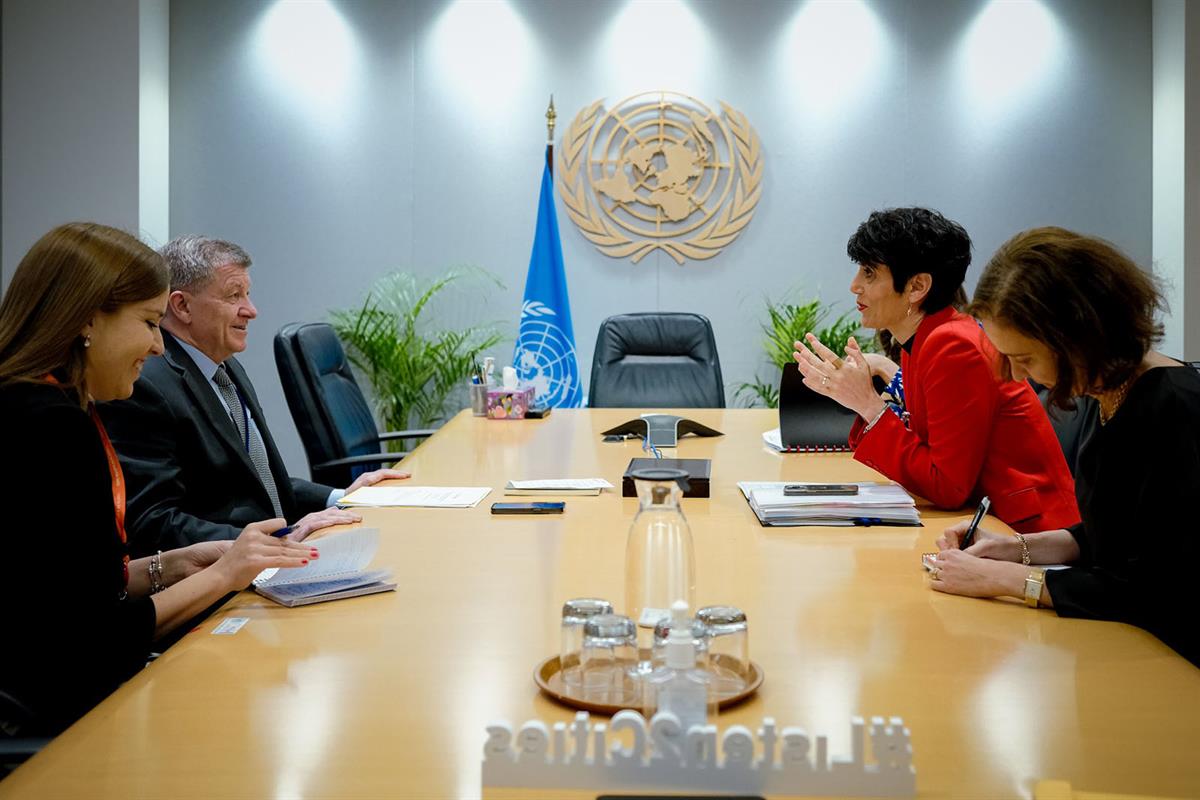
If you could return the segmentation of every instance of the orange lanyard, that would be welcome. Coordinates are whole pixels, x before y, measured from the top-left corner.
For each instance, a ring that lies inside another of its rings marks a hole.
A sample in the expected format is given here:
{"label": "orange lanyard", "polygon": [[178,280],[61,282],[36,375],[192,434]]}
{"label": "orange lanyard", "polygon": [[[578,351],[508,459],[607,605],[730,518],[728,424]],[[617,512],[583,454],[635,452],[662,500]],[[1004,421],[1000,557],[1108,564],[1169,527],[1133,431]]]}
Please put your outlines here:
{"label": "orange lanyard", "polygon": [[[127,535],[125,526],[126,506],[126,492],[123,472],[116,452],[97,412],[94,403],[89,403],[88,408],[90,416],[99,434],[106,455],[110,477],[116,527],[122,545],[127,544]],[[123,572],[124,584],[128,586],[129,576],[129,555],[126,547],[123,556]],[[56,385],[60,382],[52,375],[45,375],[45,381]]]}

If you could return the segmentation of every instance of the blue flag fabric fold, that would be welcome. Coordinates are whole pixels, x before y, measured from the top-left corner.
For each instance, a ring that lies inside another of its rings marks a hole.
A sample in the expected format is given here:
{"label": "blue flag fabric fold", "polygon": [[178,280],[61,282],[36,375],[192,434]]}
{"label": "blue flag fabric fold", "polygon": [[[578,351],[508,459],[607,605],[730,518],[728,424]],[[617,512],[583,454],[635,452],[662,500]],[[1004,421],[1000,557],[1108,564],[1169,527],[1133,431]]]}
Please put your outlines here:
{"label": "blue flag fabric fold", "polygon": [[580,407],[582,394],[567,287],[555,209],[549,147],[541,184],[535,236],[529,265],[513,362],[522,385],[533,386],[537,404],[553,407]]}

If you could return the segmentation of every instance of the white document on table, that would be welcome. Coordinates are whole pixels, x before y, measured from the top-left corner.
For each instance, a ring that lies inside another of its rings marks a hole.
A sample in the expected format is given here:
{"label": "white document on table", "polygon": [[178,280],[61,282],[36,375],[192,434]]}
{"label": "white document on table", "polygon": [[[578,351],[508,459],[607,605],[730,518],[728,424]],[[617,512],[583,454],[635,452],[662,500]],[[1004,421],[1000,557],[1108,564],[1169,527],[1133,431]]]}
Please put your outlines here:
{"label": "white document on table", "polygon": [[538,490],[553,490],[557,489],[576,490],[597,490],[614,488],[610,482],[601,478],[565,478],[561,479],[515,480],[508,482],[508,487],[515,489]]}
{"label": "white document on table", "polygon": [[491,487],[469,487],[367,486],[345,496],[338,502],[338,506],[357,507],[417,507],[440,508],[473,508],[491,492]]}

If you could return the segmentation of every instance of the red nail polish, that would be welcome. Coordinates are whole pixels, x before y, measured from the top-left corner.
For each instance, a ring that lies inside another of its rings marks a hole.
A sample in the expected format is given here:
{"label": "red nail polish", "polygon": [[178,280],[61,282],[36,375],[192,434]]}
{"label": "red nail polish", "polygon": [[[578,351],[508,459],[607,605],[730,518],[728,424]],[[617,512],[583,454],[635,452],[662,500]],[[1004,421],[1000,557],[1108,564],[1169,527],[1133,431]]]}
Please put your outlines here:
{"label": "red nail polish", "polygon": [[303,559],[302,561],[302,565],[307,565],[309,562],[309,560],[307,559]]}

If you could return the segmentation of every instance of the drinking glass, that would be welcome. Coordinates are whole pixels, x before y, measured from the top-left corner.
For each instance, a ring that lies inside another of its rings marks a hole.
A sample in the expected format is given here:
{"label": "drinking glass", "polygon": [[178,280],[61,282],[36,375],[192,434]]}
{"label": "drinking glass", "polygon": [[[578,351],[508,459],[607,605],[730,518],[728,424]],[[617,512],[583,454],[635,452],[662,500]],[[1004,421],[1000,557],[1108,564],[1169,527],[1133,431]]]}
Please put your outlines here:
{"label": "drinking glass", "polygon": [[606,600],[595,598],[575,598],[563,603],[560,642],[560,674],[568,695],[577,693],[581,682],[580,663],[585,623],[589,618],[613,612],[612,604]]}

